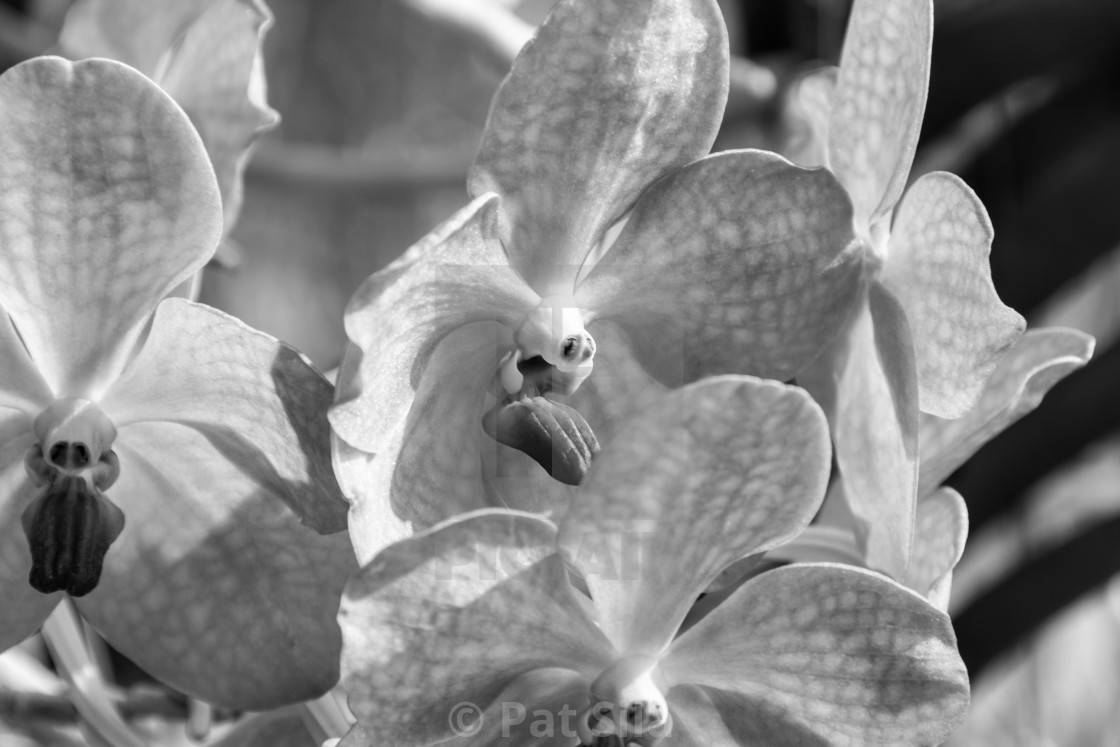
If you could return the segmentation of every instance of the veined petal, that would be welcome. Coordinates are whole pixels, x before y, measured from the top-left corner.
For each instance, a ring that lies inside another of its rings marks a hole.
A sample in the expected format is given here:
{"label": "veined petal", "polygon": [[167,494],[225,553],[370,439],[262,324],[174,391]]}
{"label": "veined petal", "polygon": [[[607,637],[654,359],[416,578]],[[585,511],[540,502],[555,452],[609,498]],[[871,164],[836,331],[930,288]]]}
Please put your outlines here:
{"label": "veined petal", "polygon": [[[447,720],[462,734],[457,738],[437,742],[442,747],[506,747],[511,744],[520,747],[575,747],[578,743],[576,719],[588,704],[589,682],[583,677],[569,670],[555,669],[538,669],[518,677],[501,693],[485,711],[474,708],[472,703],[464,702],[449,710]],[[365,724],[358,722],[337,747],[381,747],[385,744],[378,723]]]}
{"label": "veined petal", "polygon": [[212,444],[214,458],[234,464],[265,493],[285,502],[310,526],[323,534],[345,530],[347,504],[342,497],[331,466],[330,431],[325,412],[334,395],[331,385],[293,349],[215,309],[180,299],[167,299],[158,306],[151,329],[141,351],[100,404],[119,429],[136,422],[174,422],[194,428]]}
{"label": "veined petal", "polygon": [[104,56],[130,64],[158,82],[184,109],[201,135],[214,168],[222,197],[226,232],[233,224],[240,209],[243,171],[250,147],[258,135],[278,122],[278,115],[265,102],[265,82],[260,50],[264,30],[271,24],[272,16],[261,0],[81,0],[69,10],[60,37],[60,46],[75,57]]}
{"label": "veined petal", "polygon": [[955,175],[937,171],[919,178],[906,192],[895,218],[881,281],[898,297],[909,319],[915,346],[921,410],[949,420],[962,416],[978,402],[985,380],[1026,328],[1021,316],[1001,302],[993,285],[988,260],[993,232],[985,208],[969,187]]}
{"label": "veined petal", "polygon": [[656,655],[668,644],[697,596],[732,562],[790,540],[808,524],[823,499],[829,472],[829,445],[825,416],[804,391],[775,382],[731,376],[705,380],[670,393],[616,433],[591,470],[560,525],[560,545],[587,580],[601,629],[622,653]]}
{"label": "veined petal", "polygon": [[928,87],[933,21],[933,0],[861,0],[853,4],[842,55],[829,128],[829,164],[852,196],[857,226],[864,232],[877,217],[889,214],[903,192],[915,152],[925,108]]}
{"label": "veined petal", "polygon": [[875,281],[869,290],[869,306],[863,310],[852,328],[849,355],[837,395],[837,412],[834,426],[836,457],[846,487],[845,491],[869,566],[900,579],[908,567],[915,512],[918,450],[918,400],[914,353],[907,320],[896,298]]}
{"label": "veined petal", "polygon": [[660,666],[671,683],[690,683],[720,690],[751,712],[765,714],[766,745],[839,744],[941,744],[962,721],[969,702],[968,680],[949,618],[917,594],[874,573],[841,565],[807,564],[774,569],[751,580],[674,643]]}
{"label": "veined petal", "polygon": [[358,721],[375,727],[382,743],[402,746],[425,745],[453,737],[452,709],[467,701],[486,711],[515,679],[537,669],[563,668],[593,678],[613,660],[610,645],[576,601],[562,557],[555,553],[556,527],[546,520],[520,512],[489,510],[465,515],[387,548],[349,582],[339,616],[344,633],[343,683]]}
{"label": "veined petal", "polygon": [[49,387],[28,354],[7,313],[0,306],[0,408],[11,408],[21,411],[25,416],[33,418],[52,402],[54,398]]}
{"label": "veined petal", "polygon": [[215,249],[221,230],[220,198],[202,142],[181,109],[149,79],[121,63],[98,59],[73,63],[54,57],[39,57],[11,68],[0,79],[0,200],[5,218],[0,226],[0,301],[10,314],[32,358],[56,395],[97,399],[124,366],[145,321],[160,298],[203,265]]}
{"label": "veined petal", "polygon": [[944,487],[920,499],[917,506],[912,559],[904,581],[905,585],[926,597],[938,608],[947,613],[949,602],[951,575],[963,552],[968,532],[968,516],[966,504],[960,494],[948,487]]}
{"label": "veined petal", "polygon": [[1061,328],[1044,328],[1026,331],[988,378],[977,405],[962,418],[951,421],[924,415],[921,420],[921,459],[919,483],[919,495],[925,495],[931,492],[985,443],[1036,407],[1049,389],[1068,374],[1086,364],[1092,355],[1094,344],[1092,337],[1076,330]]}
{"label": "veined petal", "polygon": [[693,163],[656,183],[642,195],[617,240],[577,290],[577,303],[598,316],[617,320],[631,335],[642,364],[673,385],[714,374],[741,373],[788,380],[827,346],[846,322],[858,298],[862,270],[852,228],[851,202],[831,172],[798,168],[774,153],[745,149],[717,154]]}
{"label": "veined petal", "polygon": [[83,615],[119,650],[157,677],[183,692],[232,709],[263,709],[315,697],[337,683],[341,636],[333,620],[345,581],[357,567],[344,532],[324,537],[298,523],[298,518],[238,466],[221,458],[211,442],[193,428],[171,423],[138,423],[121,427],[116,445],[121,465],[120,479],[106,493],[127,516],[124,531],[107,553],[99,586],[76,602]]}
{"label": "veined petal", "polygon": [[[330,410],[330,423],[340,438],[359,450],[377,454],[407,415],[417,391],[423,384],[430,358],[439,341],[456,329],[477,321],[499,321],[513,330],[540,299],[513,271],[496,236],[497,197],[489,193],[473,201],[386,268],[372,275],[351,298],[345,317],[346,332],[352,342],[340,370],[336,405]],[[487,384],[477,391],[480,400]],[[497,370],[498,358],[494,357],[493,370]]]}
{"label": "veined petal", "polygon": [[560,1],[516,59],[494,100],[467,188],[474,197],[493,190],[503,196],[500,236],[509,251],[512,264],[542,296],[570,291],[580,265],[607,228],[627,210],[644,187],[662,175],[709,152],[726,104],[729,61],[727,35],[719,8],[713,0],[650,0],[636,5],[618,0]]}
{"label": "veined petal", "polygon": [[21,516],[35,491],[29,480],[23,463],[24,455],[34,439],[28,419],[24,414],[10,410],[0,410],[0,594],[4,600],[0,607],[0,651],[4,651],[34,633],[60,600],[61,594],[57,593],[45,595],[34,590],[29,583],[31,564],[30,550],[21,524]]}

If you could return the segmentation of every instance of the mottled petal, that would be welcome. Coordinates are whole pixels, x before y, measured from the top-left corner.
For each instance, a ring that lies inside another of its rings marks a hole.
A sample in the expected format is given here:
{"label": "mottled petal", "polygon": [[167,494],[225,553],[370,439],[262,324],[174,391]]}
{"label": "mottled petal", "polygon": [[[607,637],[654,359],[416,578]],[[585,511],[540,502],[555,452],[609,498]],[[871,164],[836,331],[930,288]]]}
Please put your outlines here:
{"label": "mottled petal", "polygon": [[340,492],[331,465],[329,427],[325,413],[333,397],[333,387],[293,349],[215,309],[180,299],[168,299],[158,306],[150,333],[140,352],[100,405],[119,428],[135,422],[174,422],[196,429],[213,445],[213,458],[235,465],[262,490],[288,505],[312,528],[325,533],[345,530],[347,505]]}
{"label": "mottled petal", "polygon": [[453,737],[453,710],[457,704],[473,703],[485,712],[516,678],[538,669],[563,668],[594,678],[612,659],[611,647],[577,602],[563,560],[555,551],[556,528],[548,521],[526,513],[491,510],[469,514],[387,548],[349,582],[339,620],[344,632],[343,685],[350,695],[349,705],[361,722],[376,728],[380,743],[408,747]]}
{"label": "mottled petal", "polygon": [[[408,414],[416,393],[430,375],[425,371],[437,343],[454,330],[476,321],[496,320],[514,329],[539,300],[512,269],[495,235],[498,200],[492,193],[476,199],[423,239],[390,266],[371,276],[357,291],[348,305],[345,320],[347,334],[352,343],[340,370],[336,405],[330,411],[330,421],[338,436],[357,449],[373,453],[382,451],[386,441]],[[496,372],[498,360],[495,356],[492,369]],[[485,389],[476,391],[480,399]]]}
{"label": "mottled petal", "polygon": [[76,602],[83,615],[119,650],[147,671],[181,691],[228,708],[261,709],[316,697],[336,683],[341,639],[334,618],[345,580],[357,568],[344,532],[325,537],[301,525],[294,514],[233,463],[213,458],[214,445],[193,428],[171,423],[139,423],[121,427],[116,447],[121,463],[120,479],[105,492],[127,515],[124,532],[108,552],[98,588]]}
{"label": "mottled petal", "polygon": [[221,193],[226,232],[233,224],[240,209],[243,171],[250,147],[260,133],[278,123],[278,115],[266,104],[264,71],[260,53],[262,34],[271,23],[271,15],[262,0],[81,0],[71,7],[60,35],[60,46],[74,57],[104,56],[130,64],[158,82],[184,109],[201,135],[216,173]]}
{"label": "mottled petal", "polygon": [[871,285],[868,306],[857,319],[851,333],[849,355],[838,393],[836,421],[834,426],[836,458],[846,486],[845,492],[869,566],[900,579],[908,567],[916,498],[919,411],[914,353],[907,320],[896,299],[877,283]]}
{"label": "mottled petal", "polygon": [[0,302],[8,310],[33,359],[56,395],[97,398],[123,367],[148,315],[161,297],[204,264],[215,248],[221,231],[220,200],[211,167],[197,133],[173,101],[145,77],[123,64],[97,59],[71,63],[58,58],[39,57],[12,68],[0,78],[0,199],[5,218],[0,228]]}
{"label": "mottled petal", "polygon": [[513,69],[496,94],[467,187],[474,197],[493,190],[504,197],[500,232],[515,267],[542,296],[570,290],[580,264],[608,227],[627,210],[644,187],[666,173],[708,153],[722,117],[728,86],[728,41],[720,11],[714,0],[651,0],[637,4],[613,0],[585,3],[561,0],[514,62]]}
{"label": "mottled petal", "polygon": [[926,597],[942,611],[948,611],[949,598],[952,572],[963,553],[968,532],[968,516],[966,504],[960,494],[947,486],[919,499],[917,507],[911,565],[904,580],[904,584]]}
{"label": "mottled petal", "polygon": [[[813,564],[789,566],[770,571],[749,581],[709,615],[675,641],[661,666],[670,682],[695,684],[719,690],[743,704],[739,709],[719,709],[764,714],[766,745],[841,744],[940,745],[963,719],[969,702],[968,676],[960,658],[950,619],[920,596],[876,574],[842,565]],[[726,724],[734,734],[737,723]]]}
{"label": "mottled petal", "polygon": [[928,87],[933,19],[933,0],[861,0],[853,5],[843,50],[829,129],[829,163],[852,196],[857,224],[864,232],[877,217],[889,214],[903,192],[914,155],[923,118]]}
{"label": "mottled petal", "polygon": [[35,492],[28,478],[23,462],[24,456],[33,439],[29,421],[23,414],[8,410],[0,410],[0,592],[4,600],[0,607],[0,651],[6,650],[35,632],[61,598],[59,593],[45,595],[33,590],[29,583],[31,560],[28,544],[21,525],[21,515]]}
{"label": "mottled petal", "polygon": [[561,524],[560,544],[588,582],[601,628],[621,652],[657,655],[672,637],[697,596],[732,562],[790,540],[807,525],[822,501],[829,473],[829,445],[825,417],[804,391],[775,382],[730,376],[710,379],[671,392],[617,432],[594,465]]}
{"label": "mottled petal", "polygon": [[0,307],[0,408],[11,408],[21,411],[25,416],[34,418],[53,401],[54,397],[35,364],[30,358],[24,345],[6,312]]}
{"label": "mottled petal", "polygon": [[1086,364],[1093,353],[1094,339],[1079,331],[1062,328],[1044,328],[1026,331],[1018,342],[1002,360],[988,379],[976,406],[960,419],[952,421],[924,415],[921,421],[921,457],[919,493],[926,496],[985,443],[1036,407],[1049,389],[1068,374]]}
{"label": "mottled petal", "polygon": [[777,155],[763,151],[745,150],[720,153],[696,162],[663,179],[643,194],[615,243],[578,288],[577,303],[599,316],[617,320],[631,335],[643,364],[670,385],[720,373],[742,373],[788,380],[827,346],[847,320],[858,297],[861,269],[853,241],[851,204],[842,187],[828,171],[800,169]]}
{"label": "mottled petal", "polygon": [[987,377],[1023,332],[1025,322],[1020,315],[1001,302],[992,283],[988,259],[993,233],[985,208],[969,187],[959,178],[943,171],[924,175],[906,192],[895,218],[882,280],[905,308],[914,340],[919,386],[919,403],[922,411],[947,419],[959,418],[976,404]]}

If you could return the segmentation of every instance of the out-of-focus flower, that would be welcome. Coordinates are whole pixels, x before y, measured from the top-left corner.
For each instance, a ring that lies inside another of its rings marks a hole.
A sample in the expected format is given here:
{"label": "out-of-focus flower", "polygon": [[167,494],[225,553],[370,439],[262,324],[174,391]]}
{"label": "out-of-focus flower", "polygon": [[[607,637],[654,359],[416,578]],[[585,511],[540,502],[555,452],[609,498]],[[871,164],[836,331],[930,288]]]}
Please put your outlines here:
{"label": "out-of-focus flower", "polygon": [[221,236],[222,216],[216,180],[202,143],[180,108],[146,77],[119,62],[43,57],[18,65],[0,77],[0,456],[0,647],[6,648],[32,633],[65,593],[112,644],[153,674],[191,694],[233,707],[256,708],[312,696],[333,685],[339,641],[331,620],[351,558],[344,534],[323,538],[316,532],[342,532],[346,509],[331,471],[325,409],[333,397],[330,385],[292,349],[216,310],[164,295],[207,262]]}
{"label": "out-of-focus flower", "polygon": [[959,418],[976,405],[988,376],[1022,333],[1024,320],[1000,301],[992,284],[988,260],[993,231],[985,209],[973,192],[958,177],[941,171],[921,176],[903,195],[925,110],[932,34],[933,0],[857,0],[853,7],[839,69],[823,71],[802,84],[801,108],[809,120],[817,151],[852,196],[856,231],[865,247],[866,298],[847,333],[805,382],[830,412],[843,488],[868,564],[901,580],[907,572],[916,512],[920,412],[946,419]]}
{"label": "out-of-focus flower", "polygon": [[[387,548],[350,581],[342,606],[344,684],[360,726],[342,744],[430,745],[470,733],[455,744],[667,744],[671,745],[938,744],[962,721],[968,701],[968,683],[948,617],[915,593],[877,573],[835,564],[792,565],[757,575],[684,630],[680,627],[698,595],[732,562],[788,541],[804,528],[821,504],[830,469],[828,426],[818,406],[799,388],[728,375],[675,390],[623,428],[595,464],[558,527],[535,515],[493,509],[470,513]],[[569,582],[570,568],[586,583],[590,600]]]}
{"label": "out-of-focus flower", "polygon": [[[345,319],[351,346],[340,370],[338,400],[331,413],[339,480],[352,503],[350,529],[359,557],[367,560],[389,542],[461,512],[495,504],[546,512],[562,509],[580,480],[611,425],[660,389],[711,374],[737,372],[788,380],[830,344],[855,304],[860,281],[849,199],[829,172],[796,168],[776,155],[755,150],[708,154],[726,101],[728,71],[726,33],[716,2],[661,0],[637,5],[611,0],[561,0],[520,55],[496,96],[469,181],[473,202],[357,291]],[[573,395],[570,407],[544,395]]]}
{"label": "out-of-focus flower", "polygon": [[258,135],[278,124],[278,114],[266,103],[266,84],[261,51],[262,37],[273,19],[263,0],[77,0],[68,12],[59,38],[62,51],[75,58],[102,57],[122,61],[153,79],[184,109],[202,138],[217,177],[223,207],[223,239],[227,238],[241,208],[243,171]]}

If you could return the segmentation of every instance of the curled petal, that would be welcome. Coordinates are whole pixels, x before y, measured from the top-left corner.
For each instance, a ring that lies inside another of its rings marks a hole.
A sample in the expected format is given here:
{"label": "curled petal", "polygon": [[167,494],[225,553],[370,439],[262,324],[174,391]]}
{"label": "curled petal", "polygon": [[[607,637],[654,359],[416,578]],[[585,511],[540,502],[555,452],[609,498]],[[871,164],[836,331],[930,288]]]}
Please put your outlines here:
{"label": "curled petal", "polygon": [[919,386],[919,403],[923,412],[949,419],[960,417],[975,405],[988,376],[1021,334],[1026,324],[1021,316],[1001,302],[992,283],[988,260],[993,232],[985,208],[969,187],[955,175],[936,171],[920,178],[906,193],[896,214],[882,280],[906,309],[914,340]]}
{"label": "curled petal", "polygon": [[213,457],[235,464],[266,493],[289,505],[311,527],[325,533],[345,530],[347,504],[341,495],[331,467],[329,428],[325,412],[334,395],[331,385],[293,349],[215,309],[180,299],[169,299],[160,304],[142,350],[103,400],[102,407],[119,428],[138,422],[174,422],[194,428],[213,445]]}
{"label": "curled petal", "polygon": [[1068,374],[1086,364],[1092,355],[1094,344],[1093,338],[1077,330],[1061,328],[1044,328],[1027,331],[1002,360],[987,380],[977,405],[962,418],[950,421],[926,415],[921,419],[921,457],[919,489],[921,495],[929,494],[985,443],[1036,407],[1049,389]]}
{"label": "curled petal", "polygon": [[813,70],[796,82],[790,92],[787,105],[787,118],[792,120],[794,131],[792,141],[784,150],[795,163],[806,166],[829,166],[829,126],[839,69],[833,66]]}
{"label": "curled petal", "polygon": [[709,379],[671,392],[617,432],[593,467],[561,523],[560,543],[589,586],[601,628],[622,653],[658,655],[673,636],[697,596],[731,563],[749,554],[762,552],[792,538],[806,526],[822,501],[829,471],[827,426],[822,412],[802,390],[773,382],[732,376]]}
{"label": "curled petal", "polygon": [[918,450],[918,396],[913,345],[905,315],[896,299],[878,283],[871,284],[868,307],[858,317],[852,330],[847,362],[837,392],[837,409],[834,427],[836,456],[850,509],[856,520],[856,530],[870,567],[901,579],[908,565],[915,512]]}
{"label": "curled petal", "polygon": [[968,517],[966,504],[960,494],[946,486],[919,500],[917,507],[912,560],[904,581],[906,585],[926,597],[942,611],[948,611],[951,575],[964,550],[968,532]]}
{"label": "curled petal", "polygon": [[861,267],[852,229],[851,202],[829,171],[800,169],[779,156],[763,151],[746,150],[721,153],[698,161],[659,181],[643,194],[616,241],[576,291],[579,305],[602,317],[616,320],[631,336],[643,365],[671,385],[714,374],[742,373],[787,380],[823,351],[846,322],[859,296]]}
{"label": "curled petal", "polygon": [[337,683],[340,634],[334,619],[345,580],[357,568],[345,533],[323,536],[300,524],[296,516],[236,464],[216,456],[213,444],[196,429],[173,423],[135,423],[121,428],[117,443],[121,472],[111,494],[129,519],[122,534],[106,556],[99,588],[76,602],[81,612],[114,646],[148,672],[185,693],[228,708],[263,709],[316,697]]}
{"label": "curled petal", "polygon": [[236,219],[241,201],[243,169],[251,146],[260,133],[276,124],[279,116],[265,103],[265,82],[260,50],[263,32],[271,23],[271,15],[262,0],[81,0],[71,7],[60,35],[60,46],[73,57],[106,57],[127,63],[157,81],[185,110],[202,137],[218,179],[227,232]]}
{"label": "curled petal", "polygon": [[0,79],[0,196],[5,210],[0,228],[0,302],[7,309],[39,370],[57,396],[82,396],[96,400],[123,367],[149,314],[160,298],[203,265],[215,249],[221,230],[220,200],[213,173],[200,139],[177,105],[145,76],[120,63],[99,59],[72,63],[53,57],[38,57],[8,70]]}
{"label": "curled petal", "polygon": [[361,723],[376,729],[381,743],[397,745],[425,745],[453,737],[454,708],[468,702],[485,712],[517,678],[537,670],[560,668],[591,678],[609,663],[613,654],[608,643],[577,602],[561,557],[555,553],[555,525],[526,513],[490,510],[465,515],[387,548],[350,581],[339,614],[344,633],[343,684],[350,696],[350,706]]}
{"label": "curled petal", "polygon": [[[720,11],[713,0],[650,0],[637,5],[616,0],[583,3],[560,1],[521,53],[495,97],[468,185],[474,197],[493,190],[504,198],[500,237],[509,249],[512,264],[541,295],[570,290],[580,265],[605,230],[629,208],[641,190],[660,176],[707,153],[714,140],[726,101],[728,82],[728,42]],[[552,283],[567,285],[559,290],[548,287]]]}
{"label": "curled petal", "polygon": [[[372,275],[357,291],[347,307],[345,326],[352,344],[340,369],[336,404],[330,412],[330,422],[339,437],[355,448],[374,454],[382,451],[385,439],[400,426],[425,378],[426,367],[438,343],[452,331],[477,321],[498,321],[513,330],[539,300],[511,268],[495,233],[498,200],[492,193],[474,200],[388,267]],[[481,398],[487,386],[484,382],[476,394]],[[497,371],[498,355],[494,355],[493,370]]]}
{"label": "curled petal", "polygon": [[963,720],[969,701],[968,678],[948,616],[911,591],[874,573],[841,565],[807,564],[774,569],[749,581],[709,615],[675,641],[661,666],[671,683],[700,685],[713,691],[710,700],[732,734],[744,730],[767,745],[838,744],[941,744]]}
{"label": "curled petal", "polygon": [[903,192],[916,148],[927,97],[933,22],[933,0],[861,0],[853,5],[842,54],[829,129],[829,164],[852,196],[857,226],[864,232],[878,217],[889,214]]}

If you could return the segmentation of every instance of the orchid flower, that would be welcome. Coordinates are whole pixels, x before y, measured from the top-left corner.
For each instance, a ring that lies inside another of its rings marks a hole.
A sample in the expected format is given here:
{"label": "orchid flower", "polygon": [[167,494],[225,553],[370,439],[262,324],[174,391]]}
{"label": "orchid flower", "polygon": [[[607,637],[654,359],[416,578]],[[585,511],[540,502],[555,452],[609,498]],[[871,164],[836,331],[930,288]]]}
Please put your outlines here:
{"label": "orchid flower", "polygon": [[820,72],[803,86],[802,108],[807,111],[824,160],[852,196],[856,231],[864,248],[867,294],[848,332],[812,375],[798,379],[829,405],[837,459],[846,497],[869,565],[901,580],[908,570],[916,510],[920,412],[948,420],[960,417],[976,405],[988,376],[1022,333],[1024,320],[1000,301],[992,284],[988,260],[993,230],[981,201],[958,177],[941,171],[924,175],[904,191],[918,139],[927,95],[932,31],[932,0],[855,0],[838,70]]}
{"label": "orchid flower", "polygon": [[333,396],[329,383],[294,350],[214,309],[164,295],[207,262],[223,232],[220,199],[214,173],[198,135],[180,108],[148,78],[119,62],[41,57],[13,67],[0,77],[0,595],[0,650],[30,636],[66,593],[109,642],[149,672],[185,692],[231,708],[261,708],[318,695],[335,682],[339,639],[331,619],[352,560],[344,532],[345,506],[331,471],[325,409]]}
{"label": "orchid flower", "polygon": [[[594,464],[559,526],[537,515],[496,509],[472,512],[388,547],[350,581],[339,613],[344,636],[343,683],[360,726],[343,741],[344,747],[390,744],[406,747],[435,744],[666,745],[940,744],[962,720],[968,701],[968,684],[949,619],[920,596],[877,573],[835,564],[792,565],[758,574],[685,630],[681,625],[696,599],[727,564],[786,542],[803,530],[821,504],[831,468],[828,429],[822,410],[799,388],[742,376],[723,376],[679,388],[623,427]],[[590,600],[569,581],[570,568],[587,584]],[[549,714],[547,734],[539,728],[541,713]]]}
{"label": "orchid flower", "polygon": [[390,542],[459,513],[493,504],[548,513],[562,510],[612,426],[663,389],[717,373],[746,373],[784,380],[795,375],[833,340],[855,304],[860,280],[849,201],[831,173],[797,168],[772,153],[748,150],[705,156],[712,144],[726,100],[728,72],[727,33],[715,0],[658,0],[637,5],[616,0],[560,0],[520,55],[496,95],[468,183],[473,202],[358,289],[344,319],[351,344],[339,371],[337,402],[331,412],[337,475],[351,503],[350,529],[360,559],[367,559]]}
{"label": "orchid flower", "polygon": [[223,241],[228,242],[228,235],[240,212],[244,170],[256,138],[279,122],[279,115],[266,103],[266,86],[261,48],[263,36],[273,19],[263,0],[77,0],[67,13],[60,35],[60,47],[73,58],[104,57],[124,62],[142,72],[164,88],[187,113],[203,141],[217,177],[224,215]]}
{"label": "orchid flower", "polygon": [[[1047,391],[1062,378],[1087,363],[1093,353],[1094,338],[1076,330],[1056,327],[1027,330],[987,379],[978,404],[960,419],[948,420],[925,414],[921,417],[918,492],[915,527],[911,543],[911,563],[900,582],[926,596],[943,611],[948,609],[952,572],[963,552],[968,529],[967,507],[958,492],[940,484],[987,442],[1037,406]],[[767,555],[773,561],[829,561],[865,566],[867,561],[849,525],[843,521],[830,522],[826,515],[795,540]],[[842,482],[834,483],[831,490],[843,490]]]}

